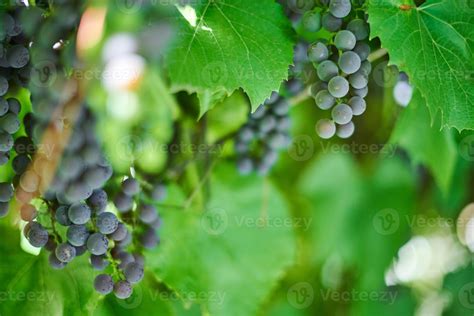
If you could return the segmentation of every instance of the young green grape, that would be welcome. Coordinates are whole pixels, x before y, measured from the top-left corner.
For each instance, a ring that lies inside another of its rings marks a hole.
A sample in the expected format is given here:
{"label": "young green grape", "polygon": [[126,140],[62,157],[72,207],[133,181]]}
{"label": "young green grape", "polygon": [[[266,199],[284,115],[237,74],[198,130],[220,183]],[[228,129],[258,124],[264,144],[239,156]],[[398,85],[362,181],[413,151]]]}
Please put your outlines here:
{"label": "young green grape", "polygon": [[0,202],[0,218],[1,218],[5,217],[8,213],[9,209],[9,203],[7,202]]}
{"label": "young green grape", "polygon": [[362,89],[368,86],[368,78],[362,70],[361,68],[359,71],[349,76],[349,82],[352,87],[356,89]]}
{"label": "young green grape", "polygon": [[413,94],[413,87],[406,81],[398,81],[394,88],[393,92],[396,103],[403,107],[406,107],[411,101]]}
{"label": "young green grape", "polygon": [[334,39],[334,43],[337,48],[344,51],[348,51],[352,50],[355,46],[357,41],[355,36],[352,32],[345,30],[340,30],[336,35]]}
{"label": "young green grape", "polygon": [[9,88],[9,84],[7,79],[0,75],[0,96],[4,96],[8,92]]}
{"label": "young green grape", "polygon": [[328,12],[323,15],[322,20],[322,25],[326,30],[330,32],[334,32],[338,31],[341,27],[343,22],[343,20],[332,15],[332,14]]}
{"label": "young green grape", "polygon": [[328,119],[322,119],[317,122],[315,129],[317,134],[322,138],[325,139],[329,139],[333,137],[335,135],[336,131],[336,126],[334,122]]}
{"label": "young green grape", "polygon": [[30,59],[30,57],[29,52],[27,48],[21,45],[14,45],[7,50],[7,57],[8,62],[12,68],[21,68],[27,65]]}
{"label": "young green grape", "polygon": [[354,96],[356,97],[352,97],[348,102],[348,104],[352,109],[353,115],[356,116],[362,115],[365,112],[366,108],[366,103],[364,99],[358,96]]}
{"label": "young green grape", "polygon": [[33,224],[31,224],[29,229],[27,230],[26,237],[30,243],[33,247],[41,248],[45,246],[48,241],[49,237],[48,230],[44,229],[42,225],[36,222],[29,222]]}
{"label": "young green grape", "polygon": [[352,89],[351,92],[352,95],[362,97],[360,98],[365,98],[368,94],[368,86],[363,87],[365,88],[359,89]]}
{"label": "young green grape", "polygon": [[8,163],[10,159],[10,152],[0,152],[0,166],[2,166]]}
{"label": "young green grape", "polygon": [[14,144],[14,140],[12,136],[8,133],[4,132],[0,130],[0,152],[6,152],[11,150]]}
{"label": "young green grape", "polygon": [[336,99],[326,90],[319,91],[315,98],[316,103],[320,109],[324,110],[328,110],[329,109],[336,103]]}
{"label": "young green grape", "polygon": [[338,18],[343,18],[347,16],[348,16],[351,11],[352,7],[351,2],[350,0],[331,0],[329,4],[329,10],[331,14]]}
{"label": "young green grape", "polygon": [[18,154],[12,161],[12,168],[15,173],[16,174],[20,175],[24,173],[27,169],[31,162],[31,160],[28,155],[24,154]]}
{"label": "young green grape", "polygon": [[[6,114],[9,110],[9,104],[6,100],[1,97],[0,98],[0,116],[2,116]],[[1,85],[1,81],[3,77],[0,76],[0,92],[2,90]],[[0,93],[0,95],[2,95],[1,92]],[[8,92],[8,87],[7,90]]]}
{"label": "young green grape", "polygon": [[[12,98],[7,99],[7,100],[9,111],[17,115],[20,113],[21,109],[21,105],[19,101],[17,99],[13,98]],[[1,113],[1,109],[0,111]]]}
{"label": "young green grape", "polygon": [[251,173],[254,169],[254,164],[251,158],[247,157],[242,157],[238,159],[237,164],[237,168],[238,170],[241,175],[247,175]]}
{"label": "young green grape", "polygon": [[370,62],[371,61],[366,60],[362,62],[361,66],[361,70],[364,75],[368,77],[370,74],[372,70],[372,66]]}
{"label": "young green grape", "polygon": [[128,178],[122,182],[122,192],[129,196],[134,196],[139,193],[140,189],[140,187],[139,183],[136,179],[132,178]]}
{"label": "young green grape", "polygon": [[63,243],[63,244],[58,245],[55,251],[56,256],[59,261],[66,263],[71,262],[76,256],[76,250],[74,247],[67,243]]}
{"label": "young green grape", "polygon": [[9,183],[8,183],[2,182],[4,183],[0,183],[0,202],[9,202],[13,196],[13,186]]}
{"label": "young green grape", "polygon": [[128,231],[124,223],[119,223],[116,230],[109,236],[115,241],[122,241],[127,235]]}
{"label": "young green grape", "polygon": [[76,203],[71,206],[68,211],[68,216],[71,222],[77,225],[85,224],[90,220],[91,216],[91,211],[88,205],[83,203]]}
{"label": "young green grape", "polygon": [[100,233],[105,234],[112,234],[118,227],[119,221],[116,216],[116,215],[110,212],[103,212],[97,216],[96,223],[96,225]]}
{"label": "young green grape", "polygon": [[125,267],[124,272],[124,274],[127,280],[128,281],[132,284],[138,283],[139,282],[143,279],[144,273],[144,267],[140,264],[136,262],[131,262]]}
{"label": "young green grape", "polygon": [[106,256],[104,255],[95,256],[97,255],[91,255],[90,258],[90,262],[92,267],[96,270],[101,271],[105,269],[109,264],[109,261],[108,261]]}
{"label": "young green grape", "polygon": [[320,81],[318,81],[318,82],[310,86],[310,92],[313,97],[317,97],[316,96],[319,92],[323,90],[327,90],[327,83]]}
{"label": "young green grape", "polygon": [[317,70],[318,77],[323,81],[328,82],[332,78],[338,75],[339,71],[338,66],[332,61],[327,60],[322,62],[322,63],[318,65]]}
{"label": "young green grape", "polygon": [[119,212],[125,213],[132,209],[133,205],[133,198],[121,192],[115,197],[114,202],[114,203]]}
{"label": "young green grape", "polygon": [[364,20],[360,19],[355,19],[351,21],[350,21],[347,26],[346,28],[353,33],[358,41],[364,40],[368,38],[369,34],[369,29],[368,25]]}
{"label": "young green grape", "polygon": [[108,240],[103,234],[99,233],[95,233],[91,235],[90,235],[87,241],[87,249],[94,255],[102,255],[106,253],[108,248]]}
{"label": "young green grape", "polygon": [[49,255],[48,259],[49,265],[55,270],[60,270],[66,267],[67,263],[65,262],[60,261],[56,256],[57,255],[53,252]]}
{"label": "young green grape", "polygon": [[359,56],[355,52],[351,51],[348,51],[343,53],[340,57],[339,62],[339,66],[342,71],[347,74],[352,74],[356,72],[360,69],[361,65],[361,60]]}
{"label": "young green grape", "polygon": [[90,234],[86,226],[84,225],[72,225],[68,227],[66,235],[67,237],[68,242],[72,245],[78,247],[85,245]]}
{"label": "young green grape", "polygon": [[113,290],[116,297],[120,299],[126,299],[130,297],[132,293],[132,288],[131,284],[127,281],[123,280],[120,280],[114,284],[114,286]]}
{"label": "young green grape", "polygon": [[337,128],[337,132],[336,133],[339,138],[346,139],[350,137],[354,134],[355,128],[355,126],[353,122],[349,122],[349,123],[343,125],[339,125]]}
{"label": "young green grape", "polygon": [[155,230],[151,228],[149,228],[143,233],[140,239],[140,241],[145,249],[151,249],[155,248],[158,243],[159,243],[159,239]]}
{"label": "young green grape", "polygon": [[99,274],[101,275],[97,275],[94,281],[94,287],[97,292],[103,295],[106,295],[112,292],[114,288],[114,284],[113,280],[111,276],[106,274]]}
{"label": "young green grape", "polygon": [[107,193],[103,190],[101,189],[97,189],[99,190],[94,190],[91,196],[87,199],[87,203],[91,209],[95,214],[99,214],[105,211],[106,207],[107,207],[108,197]]}
{"label": "young green grape", "polygon": [[348,123],[352,120],[353,114],[351,107],[350,107],[346,104],[341,103],[334,107],[332,111],[332,118],[334,122],[340,125],[343,125]]}
{"label": "young green grape", "polygon": [[309,32],[316,32],[320,30],[321,28],[321,15],[319,12],[311,11],[307,11],[303,16],[302,20],[302,24],[305,30]]}
{"label": "young green grape", "polygon": [[143,204],[139,207],[138,211],[138,215],[141,221],[145,223],[150,223],[154,221],[158,216],[158,214],[157,210],[153,205],[147,204]]}
{"label": "young green grape", "polygon": [[167,195],[167,186],[162,183],[158,183],[154,185],[150,193],[152,200],[157,202],[165,199]]}
{"label": "young green grape", "polygon": [[308,57],[311,62],[314,62],[318,63],[328,59],[329,55],[329,51],[327,47],[324,43],[320,42],[316,42],[312,44],[311,44],[308,49]]}
{"label": "young green grape", "polygon": [[6,132],[10,134],[15,134],[20,128],[20,122],[17,115],[13,113],[8,113],[0,118],[0,129],[2,129]]}
{"label": "young green grape", "polygon": [[363,42],[357,42],[353,50],[356,54],[360,57],[361,61],[365,61],[369,56],[371,51],[370,47],[367,43]]}
{"label": "young green grape", "polygon": [[347,95],[349,91],[349,84],[347,80],[343,77],[339,76],[336,76],[329,81],[328,86],[328,90],[333,97],[337,98],[341,98]]}

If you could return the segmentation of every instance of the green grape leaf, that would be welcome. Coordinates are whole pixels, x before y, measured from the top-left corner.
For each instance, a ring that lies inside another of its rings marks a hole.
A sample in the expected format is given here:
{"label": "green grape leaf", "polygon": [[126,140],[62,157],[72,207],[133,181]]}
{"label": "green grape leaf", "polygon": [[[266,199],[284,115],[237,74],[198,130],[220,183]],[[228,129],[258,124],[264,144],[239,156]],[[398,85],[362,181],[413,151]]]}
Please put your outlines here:
{"label": "green grape leaf", "polygon": [[242,88],[247,94],[254,110],[274,91],[279,90],[281,83],[288,75],[288,67],[292,63],[293,43],[291,27],[280,6],[271,0],[237,0],[233,1],[217,0],[206,0],[194,6],[178,7],[182,15],[179,19],[179,28],[178,37],[166,58],[173,90],[185,90],[192,93],[197,92],[202,103],[201,115],[222,99],[223,94],[229,95],[237,89]]}
{"label": "green grape leaf", "polygon": [[189,209],[184,212],[174,209],[162,209],[163,229],[161,233],[162,243],[158,249],[147,256],[148,264],[159,280],[175,291],[184,302],[202,304],[202,308],[212,315],[255,315],[260,305],[263,304],[284,274],[286,268],[295,261],[295,241],[292,228],[301,222],[292,221],[286,205],[274,187],[266,180],[256,176],[240,177],[236,174],[235,166],[229,166],[219,166],[215,172],[210,185],[211,198],[204,212]]}
{"label": "green grape leaf", "polygon": [[391,143],[399,145],[407,151],[415,163],[420,163],[427,166],[430,170],[439,186],[445,193],[449,192],[450,187],[458,155],[456,143],[452,133],[449,129],[440,130],[439,126],[430,124],[430,115],[425,102],[419,91],[415,90],[413,98],[410,104],[401,114],[391,136]]}
{"label": "green grape leaf", "polygon": [[437,114],[441,111],[441,126],[446,127],[454,127],[460,130],[474,128],[474,6],[470,0],[429,0],[417,8],[412,0],[388,0],[386,1],[370,1],[368,9],[372,37],[379,37],[383,46],[388,50],[391,62],[409,74],[411,81],[421,92],[430,110],[433,119]]}
{"label": "green grape leaf", "polygon": [[85,257],[76,259],[64,269],[59,271],[54,270],[49,266],[47,254],[43,253],[37,257],[21,251],[18,231],[2,225],[1,230],[4,237],[0,243],[0,251],[3,255],[0,261],[0,293],[2,294],[0,308],[0,315],[68,315],[89,314],[94,310],[100,296],[95,293],[93,286],[94,275]]}

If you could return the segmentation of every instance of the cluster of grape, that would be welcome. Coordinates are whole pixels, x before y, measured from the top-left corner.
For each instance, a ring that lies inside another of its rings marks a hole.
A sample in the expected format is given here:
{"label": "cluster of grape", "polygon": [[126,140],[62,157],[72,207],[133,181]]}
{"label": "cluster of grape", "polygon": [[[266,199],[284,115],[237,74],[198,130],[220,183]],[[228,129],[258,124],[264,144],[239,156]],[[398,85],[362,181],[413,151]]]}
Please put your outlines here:
{"label": "cluster of grape", "polygon": [[[12,135],[20,128],[20,120],[16,120],[17,129],[13,132],[11,114],[20,113],[20,103],[14,98],[6,99],[5,113],[0,114],[0,128],[8,128],[8,148],[2,151],[1,161],[9,162],[7,151],[13,148],[17,154],[11,163],[15,174],[13,184],[0,182],[0,215],[6,215],[9,202],[14,195],[19,203],[21,218],[27,223],[22,232],[32,246],[45,249],[50,252],[49,261],[52,268],[61,269],[74,259],[89,252],[92,268],[102,271],[108,269],[109,273],[97,275],[94,284],[95,289],[102,294],[114,293],[118,298],[124,299],[132,295],[132,285],[140,281],[144,274],[144,260],[141,254],[143,249],[151,249],[159,243],[157,232],[161,222],[156,209],[151,203],[140,203],[137,209],[133,210],[140,188],[137,180],[128,177],[122,184],[122,190],[114,200],[119,214],[107,211],[108,195],[104,188],[114,172],[104,156],[95,130],[96,120],[89,108],[76,100],[77,85],[66,77],[62,62],[62,55],[69,52],[69,42],[77,30],[81,9],[81,1],[64,1],[51,12],[44,13],[50,8],[47,2],[37,1],[38,7],[19,12],[31,29],[42,36],[30,39],[31,45],[24,45],[26,53],[17,50],[9,51],[21,42],[11,35],[3,37],[9,44],[2,43],[2,54],[6,48],[5,56],[12,70],[1,70],[0,79],[6,73],[13,75],[15,69],[21,69],[15,58],[19,53],[29,66],[30,49],[35,70],[29,86],[33,111],[23,118],[25,135],[13,140]],[[166,188],[160,185],[145,190],[150,201],[162,199]],[[20,23],[14,22],[16,32],[21,28]],[[122,203],[129,203],[126,208]]]}
{"label": "cluster of grape", "polygon": [[139,194],[141,190],[139,182],[135,179],[129,178],[122,182],[121,191],[117,194],[114,200],[114,203],[119,212],[122,213],[124,220],[134,225],[134,231],[139,237],[140,244],[146,249],[153,249],[159,242],[157,230],[161,225],[161,221],[156,208],[153,204],[147,202],[144,200],[151,200],[154,202],[159,202],[165,195],[159,196],[155,193],[158,191],[164,192],[163,186],[159,185],[153,188],[152,192],[144,192],[144,196],[140,196]]}
{"label": "cluster of grape", "polygon": [[[0,12],[0,166],[7,164],[10,159],[12,149],[18,148],[14,135],[20,130],[20,120],[19,116],[21,109],[21,104],[16,98],[5,98],[9,93],[14,92],[20,87],[27,86],[30,72],[30,57],[28,49],[28,42],[25,38],[21,24],[17,16],[18,11],[10,10],[7,12]],[[0,183],[0,217],[4,216],[8,213],[10,201],[13,196],[13,188],[11,183]]]}
{"label": "cluster of grape", "polygon": [[361,115],[366,111],[366,103],[364,99],[367,95],[369,78],[372,68],[371,63],[367,60],[370,53],[370,47],[367,42],[369,35],[369,27],[366,21],[366,16],[358,16],[358,11],[353,8],[350,0],[332,0],[323,2],[325,11],[323,15],[316,11],[308,12],[303,18],[303,22],[314,30],[318,30],[322,27],[333,34],[330,40],[319,40],[311,44],[308,49],[308,59],[315,64],[319,81],[312,85],[311,93],[320,109],[331,110],[331,119],[321,119],[316,125],[316,131],[321,138],[328,139],[336,134],[341,138],[348,138],[354,133],[355,127],[352,121],[353,117]]}
{"label": "cluster of grape", "polygon": [[[161,222],[155,207],[150,204],[140,204],[135,213],[131,212],[134,206],[134,199],[141,190],[137,179],[129,178],[123,181],[120,193],[115,197],[114,202],[120,214],[120,218],[112,212],[106,211],[108,203],[108,193],[102,188],[112,174],[112,170],[103,157],[94,129],[94,121],[91,111],[85,110],[79,117],[56,174],[50,186],[43,189],[42,197],[48,206],[48,212],[51,217],[51,229],[45,227],[35,220],[39,214],[33,205],[26,204],[21,207],[22,219],[29,221],[24,230],[25,236],[33,247],[43,247],[51,252],[49,258],[50,265],[56,269],[62,269],[76,257],[89,251],[91,264],[95,270],[104,270],[110,265],[114,274],[101,274],[96,277],[94,284],[95,289],[102,294],[114,293],[118,298],[125,299],[132,295],[132,285],[143,279],[144,269],[144,260],[140,253],[141,249],[152,249],[159,243],[156,231]],[[60,235],[54,225],[59,225],[67,228],[65,237]],[[136,234],[138,243],[133,243],[134,253],[126,252],[134,240]],[[42,161],[42,169],[52,171],[46,161]],[[38,160],[35,160],[32,165],[36,165]],[[20,182],[21,190],[25,189]],[[41,161],[47,157],[40,157]]]}
{"label": "cluster of grape", "polygon": [[[95,287],[98,292],[102,294],[107,294],[114,290],[115,294],[120,298],[128,298],[131,294],[131,285],[140,281],[143,277],[144,258],[142,254],[143,249],[153,249],[159,244],[159,240],[157,231],[161,225],[161,219],[156,208],[153,204],[144,202],[144,198],[154,202],[158,202],[164,199],[166,190],[163,185],[154,186],[151,190],[143,190],[143,196],[140,196],[142,189],[138,180],[130,177],[124,180],[121,185],[121,190],[114,199],[114,203],[125,223],[133,228],[133,234],[127,231],[120,242],[116,243],[111,250],[111,254],[114,259],[120,261],[118,268],[122,271],[125,276],[125,280],[119,280],[114,288],[112,285],[112,276],[103,274],[97,276],[95,283]],[[121,293],[117,293],[117,284],[120,284]],[[126,248],[132,245],[133,251],[129,252]]]}
{"label": "cluster of grape", "polygon": [[240,173],[246,175],[255,171],[261,175],[265,175],[277,161],[279,150],[286,148],[290,143],[289,129],[291,121],[289,115],[290,104],[277,93],[273,93],[271,97],[252,114],[250,115],[247,123],[240,128],[235,139],[235,150],[237,154],[237,166]]}
{"label": "cluster of grape", "polygon": [[[75,117],[81,110],[63,108],[68,101],[72,99],[78,89],[68,75],[67,67],[71,68],[78,65],[74,51],[76,34],[80,20],[83,5],[83,1],[73,0],[66,1],[62,0],[55,0],[54,11],[49,10],[49,5],[46,0],[44,11],[37,0],[37,6],[22,12],[23,23],[28,25],[29,35],[32,41],[31,50],[33,69],[29,89],[31,93],[32,107],[37,122],[33,135],[38,143],[46,129],[52,121],[59,128],[67,128],[74,125]],[[61,114],[66,110],[72,113]],[[64,121],[65,117],[70,121]],[[70,126],[64,126],[65,122]]]}

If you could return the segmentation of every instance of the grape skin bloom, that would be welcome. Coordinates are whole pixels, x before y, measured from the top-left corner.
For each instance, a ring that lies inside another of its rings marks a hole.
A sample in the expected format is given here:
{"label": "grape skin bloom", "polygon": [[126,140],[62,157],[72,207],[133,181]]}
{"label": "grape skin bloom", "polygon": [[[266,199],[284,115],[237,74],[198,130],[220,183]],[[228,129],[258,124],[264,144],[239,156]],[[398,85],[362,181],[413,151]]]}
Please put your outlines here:
{"label": "grape skin bloom", "polygon": [[356,72],[360,69],[361,65],[361,60],[359,56],[355,52],[349,51],[348,52],[344,52],[341,56],[339,60],[339,66],[344,73],[348,74],[352,74]]}
{"label": "grape skin bloom", "polygon": [[332,113],[332,117],[335,122],[340,125],[343,125],[349,123],[352,119],[353,115],[352,110],[347,104],[340,104],[333,108]]}
{"label": "grape skin bloom", "polygon": [[341,98],[347,95],[349,91],[349,85],[348,81],[344,78],[340,76],[339,76],[332,78],[329,82],[328,86],[328,90],[333,97],[337,98]]}
{"label": "grape skin bloom", "polygon": [[333,121],[332,121],[328,119],[322,119],[317,122],[315,129],[316,128],[317,133],[321,138],[325,139],[329,139],[333,137],[335,135],[336,131],[336,126]]}
{"label": "grape skin bloom", "polygon": [[329,5],[329,9],[332,15],[333,15],[338,18],[343,18],[347,16],[348,16],[351,11],[352,7],[351,2],[350,0],[331,0]]}

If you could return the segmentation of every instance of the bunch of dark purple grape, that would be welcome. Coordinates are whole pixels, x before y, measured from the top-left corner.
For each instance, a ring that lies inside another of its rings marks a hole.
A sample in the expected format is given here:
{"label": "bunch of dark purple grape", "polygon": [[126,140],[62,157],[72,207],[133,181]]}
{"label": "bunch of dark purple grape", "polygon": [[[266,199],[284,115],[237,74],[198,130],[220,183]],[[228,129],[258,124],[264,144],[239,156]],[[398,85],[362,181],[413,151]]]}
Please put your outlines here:
{"label": "bunch of dark purple grape", "polygon": [[319,80],[311,88],[311,93],[315,100],[318,107],[324,110],[331,110],[331,118],[321,119],[316,125],[316,131],[321,138],[329,139],[337,134],[341,138],[348,138],[354,133],[355,127],[352,121],[353,117],[361,115],[366,111],[366,103],[364,99],[368,93],[369,76],[372,70],[371,63],[367,60],[370,53],[370,47],[367,42],[369,37],[369,27],[366,21],[366,16],[355,8],[350,0],[331,0],[323,1],[324,7],[322,16],[319,11],[310,11],[303,16],[303,24],[316,31],[322,27],[331,33],[330,40],[322,39],[311,44],[308,49],[308,58],[315,66]]}
{"label": "bunch of dark purple grape", "polygon": [[[87,105],[82,102],[77,81],[67,77],[62,61],[65,54],[69,54],[78,27],[83,5],[83,1],[63,1],[50,13],[48,3],[37,1],[38,8],[15,7],[14,15],[2,15],[0,62],[0,89],[6,89],[0,96],[0,163],[5,164],[9,159],[11,148],[17,153],[12,161],[12,168],[16,175],[11,183],[0,183],[0,217],[7,214],[10,200],[15,196],[20,208],[21,219],[27,222],[22,233],[33,247],[43,248],[50,252],[49,261],[52,268],[61,270],[77,257],[89,253],[91,266],[103,272],[96,277],[94,287],[101,294],[113,293],[120,299],[128,298],[132,293],[132,286],[144,277],[143,251],[157,246],[159,242],[157,231],[161,222],[153,202],[163,197],[164,188],[160,186],[149,188],[142,194],[137,180],[128,177],[122,184],[122,190],[115,200],[119,212],[111,210],[105,186],[110,184],[113,171],[105,157],[95,129],[96,119]],[[13,98],[4,99],[4,95],[18,85],[30,87],[33,112],[26,114],[23,120],[25,133],[14,139],[13,134],[19,133],[20,121],[17,117],[20,112],[20,102]],[[21,33],[23,22],[28,22],[28,29],[33,33]],[[124,196],[130,207],[125,207],[118,202]],[[32,74],[30,82],[23,75],[26,70]],[[17,14],[25,19],[16,19]]]}
{"label": "bunch of dark purple grape", "polygon": [[[17,99],[7,96],[16,92],[19,88],[24,87],[28,84],[30,69],[30,55],[28,49],[28,42],[24,37],[22,25],[18,18],[18,10],[8,10],[5,12],[0,12],[0,166],[6,165],[10,161],[12,150],[18,148],[15,145],[15,136],[19,131],[21,126],[19,117],[21,110],[21,104]],[[10,202],[13,196],[13,188],[11,183],[0,183],[0,217],[7,215]]]}
{"label": "bunch of dark purple grape", "polygon": [[240,173],[246,175],[255,172],[261,175],[266,175],[277,161],[279,151],[287,147],[290,143],[290,137],[289,133],[290,123],[289,111],[290,107],[288,102],[277,93],[273,93],[272,97],[257,109],[254,113],[250,115],[247,123],[241,127],[235,139],[235,150],[237,154],[237,166]]}

